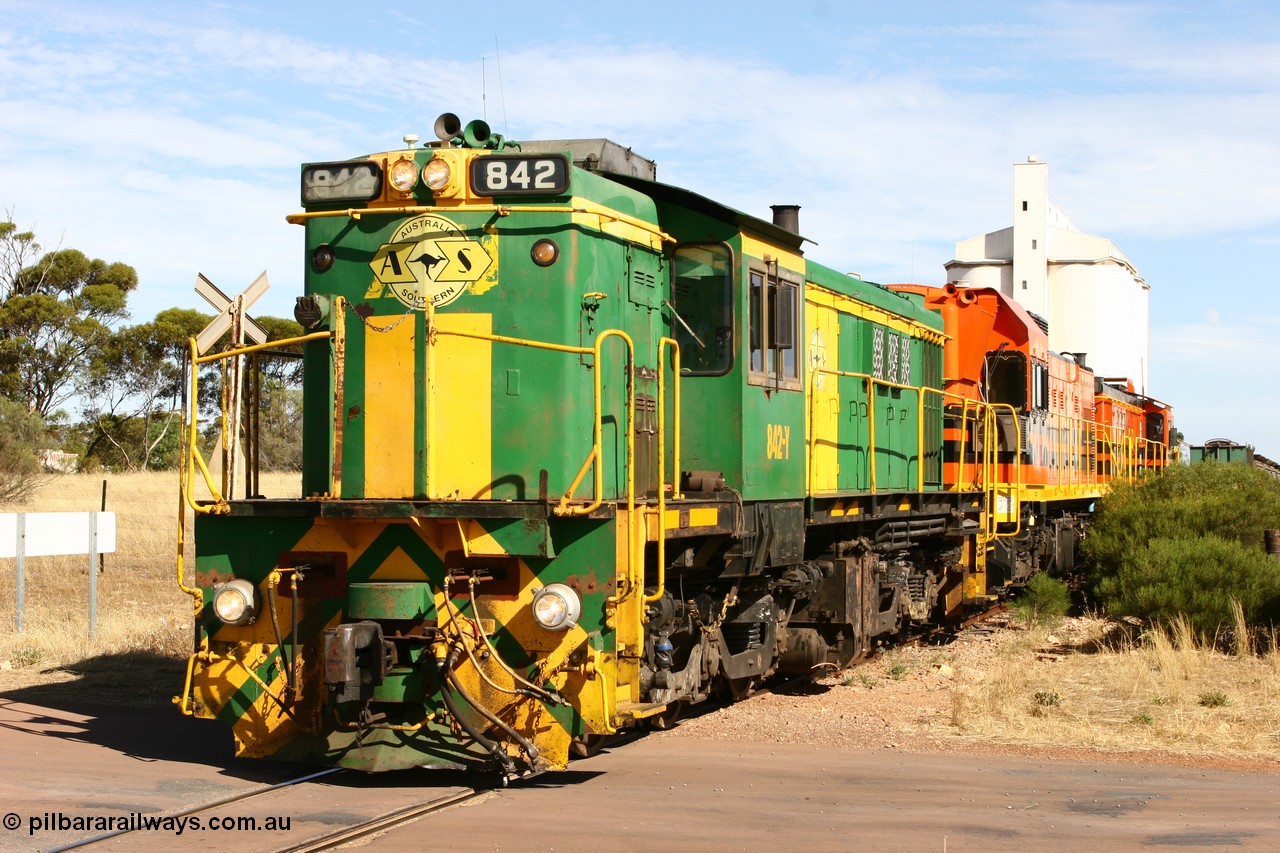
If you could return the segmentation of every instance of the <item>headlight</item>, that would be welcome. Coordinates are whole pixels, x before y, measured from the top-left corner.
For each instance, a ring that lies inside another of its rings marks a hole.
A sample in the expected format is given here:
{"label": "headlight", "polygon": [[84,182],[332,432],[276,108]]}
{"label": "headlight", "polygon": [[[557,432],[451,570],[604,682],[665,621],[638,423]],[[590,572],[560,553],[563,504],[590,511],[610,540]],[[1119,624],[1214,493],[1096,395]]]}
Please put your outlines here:
{"label": "headlight", "polygon": [[545,587],[535,591],[531,608],[535,621],[545,629],[554,631],[567,630],[576,625],[581,613],[581,602],[576,592],[564,583],[552,583]]}
{"label": "headlight", "polygon": [[445,160],[438,158],[433,158],[424,165],[421,173],[424,183],[433,191],[439,191],[448,185],[451,177],[451,168]]}
{"label": "headlight", "polygon": [[255,587],[247,580],[237,579],[227,583],[216,586],[213,599],[213,609],[218,618],[224,623],[230,625],[242,625],[251,623],[256,615]]}
{"label": "headlight", "polygon": [[389,179],[393,188],[401,192],[407,192],[412,189],[418,178],[418,170],[415,162],[410,159],[399,159],[391,166],[389,172]]}
{"label": "headlight", "polygon": [[377,164],[365,161],[317,164],[304,167],[302,175],[302,200],[304,204],[321,202],[369,200],[378,196],[381,189],[381,170]]}

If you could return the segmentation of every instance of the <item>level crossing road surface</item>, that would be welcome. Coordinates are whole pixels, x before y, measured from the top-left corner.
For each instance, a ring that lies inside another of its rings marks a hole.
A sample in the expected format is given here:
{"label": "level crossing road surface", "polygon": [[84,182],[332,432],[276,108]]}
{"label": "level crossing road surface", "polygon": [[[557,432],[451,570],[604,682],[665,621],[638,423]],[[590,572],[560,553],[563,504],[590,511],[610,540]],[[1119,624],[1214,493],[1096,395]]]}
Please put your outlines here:
{"label": "level crossing road surface", "polygon": [[[388,830],[366,843],[377,851],[665,851],[682,850],[981,851],[1280,850],[1280,773],[987,754],[908,753],[891,750],[839,751],[800,744],[752,744],[698,739],[676,730],[648,735],[556,773],[545,774]],[[79,700],[36,705],[11,692],[0,698],[0,850],[48,850],[101,832],[58,825],[70,820],[126,819],[130,814],[161,816],[305,775],[315,768],[233,759],[230,733],[218,724],[182,718],[174,707],[94,707]],[[107,839],[83,850],[281,850],[338,827],[468,788],[476,780],[454,773],[407,771],[377,775],[345,773],[271,792],[202,814],[258,820],[258,828],[156,828]],[[267,829],[271,819],[289,818],[289,828]]]}

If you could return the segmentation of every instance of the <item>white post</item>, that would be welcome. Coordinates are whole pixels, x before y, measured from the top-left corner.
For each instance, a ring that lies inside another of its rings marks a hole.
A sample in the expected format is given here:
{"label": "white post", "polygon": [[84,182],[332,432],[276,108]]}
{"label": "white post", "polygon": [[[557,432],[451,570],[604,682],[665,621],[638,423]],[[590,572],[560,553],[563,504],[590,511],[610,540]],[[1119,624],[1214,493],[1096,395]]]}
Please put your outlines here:
{"label": "white post", "polygon": [[[230,426],[227,432],[228,438],[226,451],[228,459],[225,475],[227,487],[224,497],[230,501],[239,497],[236,493],[240,478],[239,463],[241,448],[241,412],[243,389],[242,379],[243,375],[242,357],[236,354],[230,361],[228,382],[230,386],[227,416],[230,420]],[[243,312],[243,293],[233,299],[231,324],[232,334],[231,344],[234,348],[244,345]]]}
{"label": "white post", "polygon": [[25,581],[25,556],[26,548],[25,513],[16,513],[16,633],[24,633]]}
{"label": "white post", "polygon": [[89,577],[88,600],[88,636],[91,641],[96,638],[97,579],[98,567],[97,552],[98,544],[97,539],[98,513],[90,512],[88,528],[88,573]]}

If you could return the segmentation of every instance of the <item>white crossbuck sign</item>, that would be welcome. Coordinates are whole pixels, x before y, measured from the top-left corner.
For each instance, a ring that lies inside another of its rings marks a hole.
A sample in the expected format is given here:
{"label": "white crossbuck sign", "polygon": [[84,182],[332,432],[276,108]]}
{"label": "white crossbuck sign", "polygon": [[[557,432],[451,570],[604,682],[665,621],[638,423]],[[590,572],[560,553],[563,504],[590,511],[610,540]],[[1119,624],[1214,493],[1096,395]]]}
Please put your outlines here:
{"label": "white crossbuck sign", "polygon": [[[243,344],[246,338],[257,344],[267,343],[267,332],[245,312],[270,287],[265,270],[239,296],[232,298],[227,296],[203,274],[197,274],[195,289],[218,313],[214,320],[196,337],[198,353],[202,355],[229,330],[235,333],[239,327],[240,337],[231,342],[237,346]],[[240,322],[236,324],[237,314]]]}

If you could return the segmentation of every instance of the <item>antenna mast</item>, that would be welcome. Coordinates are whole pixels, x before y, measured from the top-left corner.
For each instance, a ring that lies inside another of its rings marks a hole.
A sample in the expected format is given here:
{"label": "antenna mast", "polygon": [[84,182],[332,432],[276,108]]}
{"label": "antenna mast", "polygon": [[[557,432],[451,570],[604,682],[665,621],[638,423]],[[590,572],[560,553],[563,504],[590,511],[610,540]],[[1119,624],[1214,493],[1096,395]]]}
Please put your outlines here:
{"label": "antenna mast", "polygon": [[503,84],[501,68],[500,53],[498,43],[498,39],[495,35],[495,50],[499,80],[501,102],[503,114],[503,132],[504,136],[509,136],[509,129],[505,101],[505,89]]}

